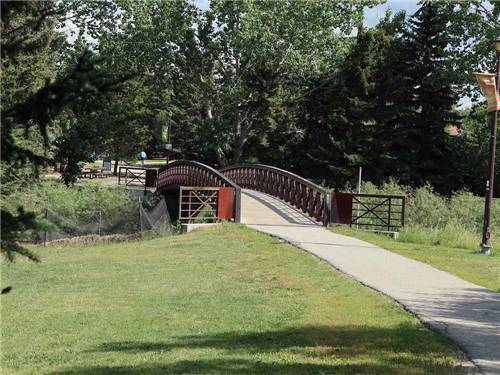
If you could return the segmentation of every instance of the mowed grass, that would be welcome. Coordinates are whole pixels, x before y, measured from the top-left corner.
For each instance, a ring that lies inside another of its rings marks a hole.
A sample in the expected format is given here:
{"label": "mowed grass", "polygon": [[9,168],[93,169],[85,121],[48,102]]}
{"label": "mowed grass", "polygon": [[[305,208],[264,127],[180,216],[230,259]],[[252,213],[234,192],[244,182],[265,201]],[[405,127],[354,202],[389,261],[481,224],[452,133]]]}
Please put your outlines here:
{"label": "mowed grass", "polygon": [[456,347],[445,337],[428,330],[396,303],[337,272],[320,260],[273,238],[253,232],[245,227],[228,224],[184,235],[137,242],[96,246],[36,249],[43,260],[40,265],[20,260],[13,265],[2,263],[2,286],[13,285],[12,293],[2,296],[2,374],[110,374],[114,373],[240,374],[462,374]]}
{"label": "mowed grass", "polygon": [[500,248],[494,249],[492,255],[486,256],[474,250],[433,245],[427,245],[416,243],[403,242],[397,241],[385,235],[357,230],[344,226],[337,226],[332,229],[335,233],[342,234],[358,238],[374,244],[383,248],[413,259],[429,264],[439,269],[455,274],[463,279],[495,291],[500,291]]}

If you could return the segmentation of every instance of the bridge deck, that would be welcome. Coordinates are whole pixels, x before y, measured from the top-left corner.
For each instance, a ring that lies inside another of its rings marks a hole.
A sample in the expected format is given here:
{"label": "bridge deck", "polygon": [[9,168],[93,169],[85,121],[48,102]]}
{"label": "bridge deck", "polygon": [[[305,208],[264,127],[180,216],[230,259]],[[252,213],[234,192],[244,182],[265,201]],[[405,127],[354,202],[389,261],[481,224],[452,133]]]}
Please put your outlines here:
{"label": "bridge deck", "polygon": [[267,194],[243,188],[241,200],[241,222],[247,224],[274,225],[310,225],[314,226],[321,225],[317,221],[298,209],[282,201]]}
{"label": "bridge deck", "polygon": [[395,299],[415,314],[426,324],[450,337],[462,347],[485,374],[500,374],[500,294],[475,285],[448,273],[436,269],[426,264],[409,259],[360,240],[332,233],[298,210],[275,198],[263,193],[245,190],[242,195],[242,221],[253,229],[279,237],[319,257],[341,271],[369,286]]}

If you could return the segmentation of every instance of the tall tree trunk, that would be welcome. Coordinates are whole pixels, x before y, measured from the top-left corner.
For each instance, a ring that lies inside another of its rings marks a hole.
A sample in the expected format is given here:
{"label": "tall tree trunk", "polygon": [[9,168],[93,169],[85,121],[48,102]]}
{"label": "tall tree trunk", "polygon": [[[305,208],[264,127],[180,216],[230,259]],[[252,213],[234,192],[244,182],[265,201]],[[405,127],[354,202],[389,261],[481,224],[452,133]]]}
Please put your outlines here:
{"label": "tall tree trunk", "polygon": [[[209,99],[205,99],[203,107],[204,107],[204,116],[209,126],[213,126],[213,119],[212,104],[210,100]],[[221,147],[219,145],[215,145],[215,151],[217,156],[218,162],[221,167],[225,167],[229,164],[225,154]]]}
{"label": "tall tree trunk", "polygon": [[225,154],[224,153],[224,152],[220,146],[216,146],[216,147],[215,151],[217,156],[218,162],[221,167],[225,167],[229,165],[228,159],[227,159]]}
{"label": "tall tree trunk", "polygon": [[[242,115],[241,103],[238,103],[235,109],[234,116],[234,138],[233,163],[235,164],[239,163],[243,154],[243,149],[246,142],[246,131],[243,120]],[[238,43],[233,46],[234,61],[233,72],[233,78],[236,83],[241,78],[240,73],[240,60],[241,56],[238,47]],[[241,33],[241,10],[239,2],[233,2],[234,9],[234,13],[236,17],[233,27],[233,35],[235,37]]]}
{"label": "tall tree trunk", "polygon": [[233,163],[239,163],[243,154],[244,146],[247,141],[247,135],[248,131],[246,127],[242,118],[242,112],[239,108],[235,112],[234,127],[235,141],[233,157]]}
{"label": "tall tree trunk", "polygon": [[114,166],[114,170],[113,175],[116,176],[117,176],[118,170],[118,166],[119,160],[117,159],[116,158]]}
{"label": "tall tree trunk", "polygon": [[[205,93],[203,103],[202,115],[207,126],[213,129],[213,113],[212,108],[213,108],[211,99]],[[221,147],[219,145],[215,145],[215,151],[219,165],[223,168],[229,164],[225,154]],[[200,75],[202,84],[206,82],[204,78]]]}

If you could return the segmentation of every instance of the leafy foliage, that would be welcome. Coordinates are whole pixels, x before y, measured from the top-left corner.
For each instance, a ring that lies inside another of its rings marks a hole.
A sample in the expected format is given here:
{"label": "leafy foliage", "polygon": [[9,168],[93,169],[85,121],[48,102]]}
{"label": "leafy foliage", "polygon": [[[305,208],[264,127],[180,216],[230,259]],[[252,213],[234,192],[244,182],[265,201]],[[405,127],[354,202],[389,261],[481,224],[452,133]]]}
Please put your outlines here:
{"label": "leafy foliage", "polygon": [[34,261],[39,261],[39,258],[29,250],[19,244],[18,242],[28,230],[40,228],[33,213],[29,212],[25,212],[23,208],[19,206],[17,214],[13,214],[3,209],[1,211],[1,230],[2,252],[8,260],[13,261],[16,254],[24,256]]}

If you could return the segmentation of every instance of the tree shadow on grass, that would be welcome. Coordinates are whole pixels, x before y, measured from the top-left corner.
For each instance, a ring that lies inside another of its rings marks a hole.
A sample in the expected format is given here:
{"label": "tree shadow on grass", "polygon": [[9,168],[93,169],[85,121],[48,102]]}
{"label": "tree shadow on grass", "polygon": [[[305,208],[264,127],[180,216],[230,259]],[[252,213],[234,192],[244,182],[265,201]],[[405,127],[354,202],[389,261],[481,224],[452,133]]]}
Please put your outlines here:
{"label": "tree shadow on grass", "polygon": [[[123,341],[119,342],[106,342],[90,350],[98,352],[126,352],[132,355],[147,352],[165,352],[165,363],[132,366],[100,366],[63,369],[56,374],[115,374],[119,373],[140,374],[146,373],[198,374],[380,374],[398,373],[413,374],[451,374],[460,372],[442,358],[451,358],[454,354],[445,349],[448,340],[413,324],[406,324],[395,328],[357,327],[332,327],[310,326],[263,332],[232,332],[210,335],[179,336],[168,337],[162,342]],[[219,349],[218,358],[170,361],[168,352],[178,349]]]}
{"label": "tree shadow on grass", "polygon": [[[188,360],[178,361],[172,364],[162,365],[151,365],[133,366],[95,367],[83,368],[66,371],[59,371],[53,374],[93,375],[108,374],[210,374],[228,374],[255,375],[260,374],[265,375],[284,374],[282,375],[315,374],[388,374],[393,373],[385,366],[371,364],[366,366],[360,365],[328,365],[308,363],[267,363],[260,361],[241,360],[229,359],[199,360]],[[409,372],[412,373],[419,373],[423,374],[426,372]],[[449,372],[442,372],[442,374],[449,374]]]}

